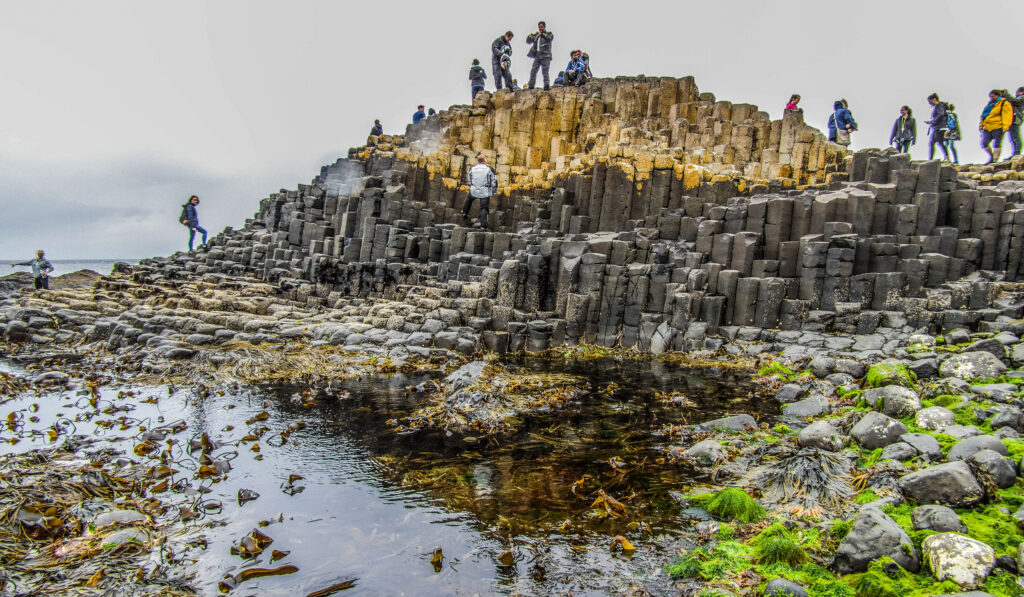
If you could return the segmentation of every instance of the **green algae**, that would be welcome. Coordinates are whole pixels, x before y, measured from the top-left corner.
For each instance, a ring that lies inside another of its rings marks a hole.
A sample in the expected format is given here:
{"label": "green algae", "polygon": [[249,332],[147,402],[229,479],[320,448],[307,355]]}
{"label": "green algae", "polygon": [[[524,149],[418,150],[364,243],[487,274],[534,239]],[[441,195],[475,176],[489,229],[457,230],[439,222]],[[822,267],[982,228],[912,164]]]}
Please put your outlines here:
{"label": "green algae", "polygon": [[706,580],[720,578],[728,574],[733,574],[741,572],[750,568],[753,560],[753,551],[748,545],[735,541],[723,541],[709,551],[702,548],[696,548],[680,559],[666,567],[666,572],[673,578],[688,578],[699,577]]}
{"label": "green algae", "polygon": [[930,399],[922,400],[922,404],[926,406],[940,406],[946,408],[954,408],[961,405],[964,401],[962,397],[949,394],[942,394]]}
{"label": "green algae", "polygon": [[1011,515],[1001,511],[997,506],[991,506],[981,510],[971,509],[965,509],[957,510],[961,520],[967,525],[969,536],[986,544],[993,548],[997,556],[1002,555],[1009,555],[1016,557],[1017,548],[1024,539],[1016,521]]}
{"label": "green algae", "polygon": [[867,489],[859,494],[855,500],[857,504],[866,504],[880,499],[880,496],[872,489]]}
{"label": "green algae", "polygon": [[913,389],[916,388],[917,376],[904,365],[900,364],[886,363],[878,363],[871,366],[864,379],[864,388],[874,388],[892,385],[897,385]]}
{"label": "green algae", "polygon": [[733,519],[745,523],[760,521],[765,515],[765,509],[741,489],[732,487],[721,490],[706,502],[705,509],[711,514],[724,519]]}
{"label": "green algae", "polygon": [[755,556],[761,564],[775,564],[780,563],[793,567],[810,561],[808,554],[798,545],[789,531],[779,522],[769,527],[752,540]]}

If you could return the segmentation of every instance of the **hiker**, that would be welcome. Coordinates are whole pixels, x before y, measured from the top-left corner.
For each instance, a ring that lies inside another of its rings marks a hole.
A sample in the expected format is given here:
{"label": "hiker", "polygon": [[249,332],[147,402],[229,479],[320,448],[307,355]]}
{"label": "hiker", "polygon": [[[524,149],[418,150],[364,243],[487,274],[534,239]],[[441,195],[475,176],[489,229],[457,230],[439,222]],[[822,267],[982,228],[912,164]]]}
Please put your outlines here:
{"label": "hiker", "polygon": [[207,242],[207,231],[199,225],[197,207],[200,201],[198,197],[193,195],[185,205],[183,211],[182,223],[188,227],[190,231],[188,247],[192,252],[196,232],[200,232],[202,236],[201,248],[205,246]]}
{"label": "hiker", "polygon": [[512,83],[511,90],[515,91],[520,89],[517,79],[512,79]]}
{"label": "hiker", "polygon": [[16,266],[31,266],[32,270],[34,289],[49,289],[48,276],[55,270],[50,262],[44,257],[45,253],[42,249],[36,251],[37,259],[10,264],[12,268]]}
{"label": "hiker", "polygon": [[1022,120],[1024,116],[1024,87],[1018,87],[1013,97],[1006,91],[1003,96],[1012,106],[1014,118],[1013,122],[1009,130],[1009,135],[1013,151],[1012,155],[1007,158],[1007,162],[1015,157],[1021,155],[1021,138],[1020,131]]}
{"label": "hiker", "polygon": [[1012,105],[1002,97],[1002,90],[992,90],[989,94],[989,102],[983,110],[979,127],[981,134],[981,144],[983,148],[990,157],[988,164],[998,161],[1001,150],[1002,139],[1005,132],[1011,128],[1014,119]]}
{"label": "hiker", "polygon": [[958,164],[958,156],[955,147],[955,142],[961,139],[961,132],[958,117],[955,112],[955,106],[952,104],[947,104],[947,124],[948,128],[946,132],[946,144],[953,157],[953,163]]}
{"label": "hiker", "polygon": [[482,154],[478,154],[477,159],[478,163],[469,170],[468,176],[469,192],[465,200],[462,212],[464,221],[469,219],[469,212],[474,199],[480,199],[480,209],[479,222],[473,226],[486,229],[489,210],[489,200],[497,191],[497,178],[492,168],[486,164],[486,159]]}
{"label": "hiker", "polygon": [[570,54],[570,61],[565,72],[565,84],[570,85],[581,86],[591,79],[588,62],[590,57],[581,50],[577,49]]}
{"label": "hiker", "polygon": [[939,144],[947,161],[949,160],[948,149],[946,143],[946,131],[948,130],[947,105],[939,100],[937,93],[931,93],[927,99],[929,104],[933,106],[931,119],[926,121],[930,128],[929,147],[929,160],[933,159],[935,145]]}
{"label": "hiker", "polygon": [[841,99],[834,102],[834,113],[830,116],[828,121],[829,135],[829,141],[848,147],[851,142],[851,133],[857,129],[857,125],[852,116],[852,114],[846,106],[846,101]]}
{"label": "hiker", "polygon": [[510,72],[510,68],[512,48],[510,43],[513,36],[512,31],[507,31],[504,35],[499,37],[493,42],[491,47],[492,53],[492,70],[496,86],[496,90],[501,90],[504,84],[505,88],[512,89],[512,80]]}
{"label": "hiker", "polygon": [[418,105],[417,110],[413,115],[412,120],[412,124],[417,124],[421,120],[427,116],[424,112],[424,105]]}
{"label": "hiker", "polygon": [[532,45],[527,55],[534,60],[531,70],[529,82],[527,88],[531,89],[535,88],[537,72],[539,67],[543,72],[543,76],[544,90],[550,90],[549,79],[549,69],[552,56],[552,47],[553,33],[546,30],[546,23],[541,20],[538,24],[538,31],[527,36],[526,43]]}
{"label": "hiker", "polygon": [[798,94],[793,94],[790,99],[785,108],[785,110],[792,110],[794,111],[799,110],[798,105],[802,97]]}
{"label": "hiker", "polygon": [[370,135],[373,136],[379,136],[383,135],[383,129],[379,119],[376,119],[374,125],[371,130]]}
{"label": "hiker", "polygon": [[565,83],[565,71],[560,71],[552,83],[552,86],[563,86]]}
{"label": "hiker", "polygon": [[471,82],[471,99],[474,99],[478,92],[484,90],[485,86],[486,73],[484,69],[480,64],[479,59],[474,58],[469,73],[469,79]]}
{"label": "hiker", "polygon": [[910,107],[906,106],[902,106],[900,110],[900,115],[894,123],[890,137],[890,145],[895,143],[897,150],[901,153],[909,153],[910,146],[916,144],[916,122],[912,115],[912,111]]}
{"label": "hiker", "polygon": [[428,117],[433,116],[436,114],[436,110],[434,108],[430,108],[427,113],[427,115]]}

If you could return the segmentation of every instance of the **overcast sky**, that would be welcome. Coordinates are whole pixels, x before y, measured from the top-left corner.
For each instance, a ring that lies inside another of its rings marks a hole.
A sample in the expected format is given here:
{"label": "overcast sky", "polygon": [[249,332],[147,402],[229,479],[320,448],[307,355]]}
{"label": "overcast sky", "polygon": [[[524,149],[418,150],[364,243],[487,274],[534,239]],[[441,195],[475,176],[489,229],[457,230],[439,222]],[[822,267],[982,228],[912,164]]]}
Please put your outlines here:
{"label": "overcast sky", "polygon": [[911,152],[918,160],[927,157],[927,96],[931,91],[956,104],[964,125],[960,161],[982,161],[975,125],[989,89],[1024,86],[1024,67],[1014,39],[1024,31],[1020,0],[952,1],[947,0],[731,2],[379,2],[226,0],[157,2],[133,0],[0,0],[0,202],[3,206],[0,258],[27,258],[39,247],[53,259],[128,258],[165,254],[185,247],[188,232],[175,222],[182,203],[193,192],[201,197],[200,221],[210,232],[242,224],[269,193],[311,181],[321,167],[364,142],[374,118],[380,118],[387,132],[402,132],[418,102],[440,109],[469,100],[468,66],[475,56],[489,66],[489,43],[508,28],[515,32],[512,72],[522,85],[528,77],[525,37],[543,18],[554,35],[555,71],[575,46],[588,50],[595,75],[695,76],[699,88],[729,101],[754,103],[778,119],[790,93],[801,93],[807,122],[823,129],[834,99],[846,97],[860,126],[853,148],[884,146],[900,106],[909,103],[919,121],[919,142]]}

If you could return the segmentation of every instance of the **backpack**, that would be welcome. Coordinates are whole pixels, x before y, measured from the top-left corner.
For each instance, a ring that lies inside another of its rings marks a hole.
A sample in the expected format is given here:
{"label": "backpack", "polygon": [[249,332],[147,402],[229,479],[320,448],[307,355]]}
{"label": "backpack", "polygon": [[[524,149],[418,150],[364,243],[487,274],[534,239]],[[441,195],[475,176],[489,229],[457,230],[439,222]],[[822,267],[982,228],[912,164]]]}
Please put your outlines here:
{"label": "backpack", "polygon": [[945,134],[945,138],[951,140],[958,140],[961,138],[960,133],[960,129],[958,123],[958,119],[954,112],[947,110],[946,114],[947,122],[947,130]]}
{"label": "backpack", "polygon": [[178,222],[187,227],[191,224],[189,224],[188,210],[187,212],[188,203],[182,205],[181,212],[178,219]]}

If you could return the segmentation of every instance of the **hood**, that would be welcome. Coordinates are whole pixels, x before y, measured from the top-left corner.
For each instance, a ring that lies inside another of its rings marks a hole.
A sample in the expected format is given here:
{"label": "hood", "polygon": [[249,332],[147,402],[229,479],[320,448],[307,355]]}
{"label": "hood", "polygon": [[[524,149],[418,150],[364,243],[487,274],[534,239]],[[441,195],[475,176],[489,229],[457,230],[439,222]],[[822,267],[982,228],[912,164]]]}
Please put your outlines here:
{"label": "hood", "polygon": [[835,101],[833,105],[834,110],[838,110],[843,108],[843,105],[841,101]]}

